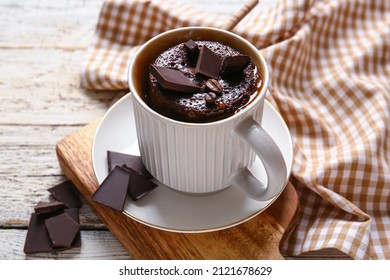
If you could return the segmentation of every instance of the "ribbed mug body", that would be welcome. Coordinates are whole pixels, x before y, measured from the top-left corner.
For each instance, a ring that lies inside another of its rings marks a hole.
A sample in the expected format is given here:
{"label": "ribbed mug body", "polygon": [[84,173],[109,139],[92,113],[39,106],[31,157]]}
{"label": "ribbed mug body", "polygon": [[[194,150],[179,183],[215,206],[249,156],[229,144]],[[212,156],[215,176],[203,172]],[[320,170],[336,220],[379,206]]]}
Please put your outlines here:
{"label": "ribbed mug body", "polygon": [[150,114],[137,100],[133,99],[135,119],[137,124],[137,134],[141,157],[145,166],[154,177],[163,184],[180,191],[191,193],[206,193],[220,190],[229,186],[228,180],[232,174],[242,167],[250,167],[255,159],[255,155],[248,145],[232,134],[234,126],[244,118],[251,117],[261,124],[262,113],[264,100],[243,115],[216,122],[204,124],[195,124],[179,122],[165,118],[160,117],[156,114]]}

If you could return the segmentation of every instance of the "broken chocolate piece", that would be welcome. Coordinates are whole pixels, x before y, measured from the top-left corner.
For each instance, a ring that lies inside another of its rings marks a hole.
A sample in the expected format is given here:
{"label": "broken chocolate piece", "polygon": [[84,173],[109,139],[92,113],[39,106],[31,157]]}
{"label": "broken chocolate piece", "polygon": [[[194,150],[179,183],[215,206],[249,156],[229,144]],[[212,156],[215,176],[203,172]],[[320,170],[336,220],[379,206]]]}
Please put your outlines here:
{"label": "broken chocolate piece", "polygon": [[119,166],[115,166],[92,196],[92,200],[114,209],[115,210],[120,212],[123,211],[123,208],[127,194],[128,185],[131,173],[126,169]]}
{"label": "broken chocolate piece", "polygon": [[[79,214],[78,208],[69,208],[64,210],[64,212],[68,214],[76,223],[80,225]],[[74,247],[80,247],[81,245],[81,232],[79,231],[76,235],[71,245],[72,249]]]}
{"label": "broken chocolate piece", "polygon": [[128,193],[130,197],[134,200],[137,200],[144,196],[152,190],[157,187],[157,185],[141,174],[130,168],[125,168],[130,171],[130,178],[128,184]]}
{"label": "broken chocolate piece", "polygon": [[199,51],[198,45],[191,39],[185,43],[184,44],[185,50],[186,48],[187,53],[198,53]]}
{"label": "broken chocolate piece", "polygon": [[127,154],[111,151],[107,151],[107,157],[109,172],[116,166],[116,165],[121,166],[127,165],[126,166],[133,169],[139,173],[149,178],[153,177],[152,176],[144,166],[140,156],[138,156]]}
{"label": "broken chocolate piece", "polygon": [[188,58],[191,62],[195,62],[198,57],[199,52],[199,48],[197,44],[192,40],[191,39],[185,43],[184,42],[184,46],[186,50]]}
{"label": "broken chocolate piece", "polygon": [[[31,214],[30,222],[29,224],[24,247],[24,254],[45,253],[49,253],[67,249],[81,246],[81,238],[80,231],[77,233],[75,238],[70,247],[53,247],[52,241],[49,234],[45,221],[49,219],[57,216],[64,213],[62,211],[54,212],[42,214],[39,215],[35,213]],[[68,214],[77,224],[78,222],[78,208],[70,208],[63,211]]]}
{"label": "broken chocolate piece", "polygon": [[150,72],[156,79],[159,84],[165,89],[181,92],[188,93],[194,93],[199,92],[200,86],[197,85],[190,79],[181,72],[175,69],[166,68],[153,65],[150,65]]}
{"label": "broken chocolate piece", "polygon": [[219,77],[222,62],[221,58],[208,48],[206,46],[202,46],[199,54],[195,70],[197,74],[201,74],[208,77],[216,79],[220,78]]}
{"label": "broken chocolate piece", "polygon": [[[81,202],[76,193],[73,184],[67,181],[55,186],[49,190],[55,198],[63,200],[64,201],[58,201],[40,202],[34,207],[35,213],[32,212],[25,242],[24,249],[25,254],[42,253],[56,252],[57,251],[81,246],[81,238],[79,220],[78,208],[65,208],[66,206],[65,202],[68,202],[68,205],[77,205]],[[59,228],[50,229],[53,231],[63,232],[64,236],[69,235],[65,238],[72,239],[69,243],[58,243],[58,241],[54,244],[46,223],[51,224],[53,220],[51,219],[60,219]],[[68,221],[64,223],[60,220],[63,214],[66,214],[65,218],[69,217],[71,221]],[[71,229],[78,228],[75,234]],[[66,231],[61,227],[63,227],[71,231]],[[76,194],[76,198],[72,196]]]}
{"label": "broken chocolate piece", "polygon": [[78,208],[66,208],[68,209],[64,209],[64,213],[67,213],[75,222],[79,224],[80,222],[79,217],[79,213]]}
{"label": "broken chocolate piece", "polygon": [[67,213],[64,213],[48,219],[45,222],[53,247],[61,247],[70,248],[74,239],[79,232],[80,228],[79,224],[74,221]]}
{"label": "broken chocolate piece", "polygon": [[34,210],[36,214],[44,214],[53,212],[61,210],[65,208],[65,204],[64,203],[59,201],[54,201],[46,202],[40,201],[34,208]]}
{"label": "broken chocolate piece", "polygon": [[52,246],[52,242],[48,232],[45,224],[45,220],[43,217],[39,217],[36,213],[32,213],[31,215],[27,233],[24,248],[24,253],[27,254],[42,253],[53,252],[56,250]]}
{"label": "broken chocolate piece", "polygon": [[240,72],[244,70],[246,66],[248,66],[251,61],[248,55],[237,55],[237,56],[233,56],[225,57],[224,61],[223,62],[221,72],[223,76],[229,75],[231,74]]}
{"label": "broken chocolate piece", "polygon": [[79,208],[82,206],[82,202],[79,197],[75,188],[75,187],[72,182],[68,180],[48,189],[48,190],[55,199],[64,203],[66,207],[70,208],[74,207]]}

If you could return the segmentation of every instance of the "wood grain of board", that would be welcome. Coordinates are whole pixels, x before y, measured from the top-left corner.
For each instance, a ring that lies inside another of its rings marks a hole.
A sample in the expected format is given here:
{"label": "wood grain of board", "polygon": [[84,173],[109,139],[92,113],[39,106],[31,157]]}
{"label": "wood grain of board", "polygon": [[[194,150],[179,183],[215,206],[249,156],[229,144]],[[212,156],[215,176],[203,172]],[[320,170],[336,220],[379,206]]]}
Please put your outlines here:
{"label": "wood grain of board", "polygon": [[73,181],[84,199],[107,226],[113,234],[134,259],[283,259],[279,249],[280,241],[288,234],[296,213],[298,205],[298,199],[294,188],[289,184],[276,202],[263,212],[247,222],[229,229],[207,233],[173,233],[151,228],[135,221],[124,215],[92,201],[91,196],[98,187],[98,183],[93,172],[91,156],[93,138],[99,119],[92,123],[72,133],[57,144],[57,155],[64,174]]}

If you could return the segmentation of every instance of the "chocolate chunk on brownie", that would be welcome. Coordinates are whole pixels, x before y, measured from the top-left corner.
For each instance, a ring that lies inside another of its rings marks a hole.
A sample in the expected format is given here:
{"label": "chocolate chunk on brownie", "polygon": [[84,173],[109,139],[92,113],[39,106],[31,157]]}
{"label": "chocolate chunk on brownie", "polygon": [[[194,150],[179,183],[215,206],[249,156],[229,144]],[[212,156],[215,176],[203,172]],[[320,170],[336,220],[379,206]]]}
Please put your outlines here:
{"label": "chocolate chunk on brownie", "polygon": [[222,62],[222,59],[205,45],[203,45],[200,50],[199,56],[197,62],[195,70],[196,74],[201,74],[207,77],[215,79],[218,79],[220,75],[221,66]]}
{"label": "chocolate chunk on brownie", "polygon": [[150,65],[150,71],[155,78],[156,78],[158,82],[164,89],[186,93],[194,93],[199,91],[201,87],[196,84],[190,79],[178,70],[164,67],[154,66],[156,65]]}

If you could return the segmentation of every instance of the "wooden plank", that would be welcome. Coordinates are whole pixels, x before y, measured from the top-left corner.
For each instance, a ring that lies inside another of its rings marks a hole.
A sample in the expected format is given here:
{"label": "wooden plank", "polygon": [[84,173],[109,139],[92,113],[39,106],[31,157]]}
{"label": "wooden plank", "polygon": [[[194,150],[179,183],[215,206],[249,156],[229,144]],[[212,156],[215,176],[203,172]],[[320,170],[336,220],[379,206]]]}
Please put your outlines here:
{"label": "wooden plank", "polygon": [[[47,189],[67,179],[63,175],[59,176],[44,176],[40,175],[36,176],[20,176],[0,175],[0,179],[2,190],[0,193],[0,200],[2,203],[0,207],[0,228],[16,228],[26,228],[28,225],[31,213],[35,205],[40,201],[48,201],[52,199]],[[101,222],[100,220],[87,204],[84,203],[80,211],[80,223],[88,228],[106,228]]]}
{"label": "wooden plank", "polygon": [[3,79],[0,83],[0,124],[29,125],[83,125],[103,115],[110,105],[118,92],[98,92],[88,91],[80,88],[80,81],[79,72],[84,54],[83,50],[70,53],[55,49],[49,49],[15,50],[11,49],[0,51],[0,60],[6,67],[0,67],[0,75]]}
{"label": "wooden plank", "polygon": [[[67,135],[82,127],[83,126],[77,125],[61,125],[63,126],[55,125],[23,125],[8,124],[4,125],[0,125],[0,147],[4,149],[7,147],[13,148],[12,147],[18,148],[19,147],[29,147],[32,149],[39,149],[42,147],[45,149],[55,146],[59,141]],[[0,165],[2,165],[1,162],[2,159],[0,157]],[[25,163],[20,162],[21,165]]]}
{"label": "wooden plank", "polygon": [[81,232],[82,246],[78,248],[73,248],[69,250],[61,251],[54,253],[42,253],[27,255],[25,255],[23,251],[27,230],[11,229],[0,229],[0,260],[35,260],[56,259],[69,260],[73,259],[86,260],[127,260],[131,258],[121,245],[109,231],[105,231],[85,230]]}
{"label": "wooden plank", "polygon": [[[31,176],[39,174],[39,176],[57,176],[62,175],[62,173],[55,158],[52,157],[52,155],[55,151],[54,147],[40,147],[36,149],[29,146],[26,147],[22,146],[17,147],[0,147],[0,152],[2,156],[2,174],[14,175],[18,177],[22,177]],[[24,162],[24,168],[20,168],[20,163]]]}
{"label": "wooden plank", "polygon": [[[66,180],[59,166],[55,153],[55,145],[59,140],[78,128],[77,126],[36,126],[4,125],[0,127],[0,159],[0,181],[2,189],[0,193],[0,200],[2,204],[0,208],[0,227],[27,227],[29,220],[29,216],[34,206],[40,201],[51,199],[46,189]],[[82,223],[94,226],[102,227],[101,223],[92,210],[87,205],[81,210]]]}
{"label": "wooden plank", "polygon": [[0,47],[17,47],[21,48],[30,47],[40,47],[67,46],[76,47],[80,46],[84,48],[89,44],[94,32],[95,26],[102,1],[96,0],[83,1],[73,0],[61,0],[57,1],[43,0],[24,0],[20,1],[2,0],[0,3],[1,16],[0,27],[2,31],[0,34]]}

